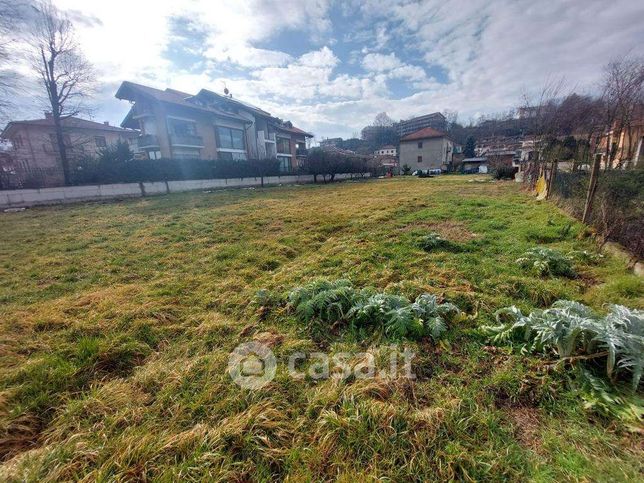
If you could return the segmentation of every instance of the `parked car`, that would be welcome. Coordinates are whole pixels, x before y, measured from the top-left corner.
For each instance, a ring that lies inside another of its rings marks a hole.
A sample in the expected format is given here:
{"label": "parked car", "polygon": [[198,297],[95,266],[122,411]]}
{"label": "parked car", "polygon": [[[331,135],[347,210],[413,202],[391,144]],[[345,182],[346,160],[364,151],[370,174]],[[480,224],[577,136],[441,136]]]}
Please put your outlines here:
{"label": "parked car", "polygon": [[413,176],[424,177],[429,177],[442,174],[442,170],[440,169],[417,169],[419,170],[415,170],[412,174]]}

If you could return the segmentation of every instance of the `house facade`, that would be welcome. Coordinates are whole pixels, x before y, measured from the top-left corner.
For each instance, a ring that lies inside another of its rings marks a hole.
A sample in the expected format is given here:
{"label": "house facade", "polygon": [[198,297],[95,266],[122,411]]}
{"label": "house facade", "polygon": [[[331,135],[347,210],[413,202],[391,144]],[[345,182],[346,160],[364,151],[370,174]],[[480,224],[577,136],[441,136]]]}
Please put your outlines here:
{"label": "house facade", "polygon": [[391,145],[385,145],[379,149],[374,152],[375,157],[376,156],[380,156],[395,157],[397,156],[397,149],[395,146]]}
{"label": "house facade", "polygon": [[[44,187],[59,186],[65,183],[57,143],[53,118],[50,113],[45,113],[45,119],[10,121],[2,132],[1,137],[9,141],[11,146],[6,152],[6,159],[3,163],[2,174],[5,184],[17,188],[30,186],[30,181]],[[107,124],[74,117],[62,119],[63,137],[70,161],[87,156],[96,154],[98,150],[121,141],[130,144],[139,136],[139,132]]]}
{"label": "house facade", "polygon": [[413,171],[420,170],[440,169],[446,171],[451,167],[454,148],[454,143],[449,139],[445,133],[429,127],[415,132],[406,136],[401,139],[399,149],[399,158],[400,166],[408,165]]}
{"label": "house facade", "polygon": [[123,82],[116,94],[117,98],[129,101],[133,104],[121,127],[140,129],[141,135],[137,140],[136,149],[138,155],[151,159],[171,158],[176,159],[202,159],[235,160],[277,158],[282,172],[292,172],[307,155],[307,140],[314,136],[295,127],[289,122],[284,122],[263,110],[232,98],[230,95],[221,95],[205,89],[194,95],[171,89],[161,90],[129,82]]}

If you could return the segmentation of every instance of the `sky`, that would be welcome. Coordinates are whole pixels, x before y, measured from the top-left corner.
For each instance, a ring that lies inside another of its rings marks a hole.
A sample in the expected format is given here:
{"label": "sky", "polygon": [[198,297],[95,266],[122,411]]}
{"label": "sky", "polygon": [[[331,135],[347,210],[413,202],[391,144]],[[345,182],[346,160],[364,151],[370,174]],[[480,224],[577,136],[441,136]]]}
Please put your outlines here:
{"label": "sky", "polygon": [[[77,38],[87,59],[95,65],[99,84],[92,118],[119,125],[130,105],[113,97],[121,81],[127,80],[163,89],[169,87],[194,94],[203,87],[221,93],[226,86],[236,98],[249,102],[316,135],[317,140],[328,137],[353,137],[382,110],[397,120],[437,111],[456,111],[462,123],[482,115],[504,111],[521,104],[523,95],[534,95],[549,80],[564,78],[568,88],[587,93],[596,89],[605,63],[623,54],[641,54],[644,43],[644,0],[496,0],[425,0],[169,0],[54,0],[54,4],[69,15],[75,24]],[[35,100],[22,105],[22,111],[40,112]]]}

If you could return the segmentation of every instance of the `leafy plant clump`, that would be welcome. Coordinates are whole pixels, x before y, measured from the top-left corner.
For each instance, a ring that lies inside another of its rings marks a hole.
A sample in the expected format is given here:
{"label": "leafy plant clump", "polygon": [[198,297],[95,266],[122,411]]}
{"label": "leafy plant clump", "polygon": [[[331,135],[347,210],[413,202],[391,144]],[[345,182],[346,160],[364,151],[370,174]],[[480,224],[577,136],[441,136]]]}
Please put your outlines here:
{"label": "leafy plant clump", "polygon": [[456,251],[457,245],[450,241],[442,237],[436,233],[430,233],[420,238],[418,242],[419,247],[426,251],[439,250],[439,249],[451,251]]}
{"label": "leafy plant clump", "polygon": [[521,268],[532,271],[541,276],[562,276],[574,279],[577,275],[572,266],[571,257],[567,256],[556,250],[545,247],[536,247],[530,249],[524,253],[522,257],[515,261]]}
{"label": "leafy plant clump", "polygon": [[344,325],[353,333],[362,334],[383,331],[386,337],[397,340],[405,338],[414,339],[428,337],[438,341],[447,330],[447,324],[462,313],[456,306],[450,303],[438,303],[436,297],[430,294],[421,294],[413,302],[403,296],[378,292],[371,288],[357,289],[347,280],[328,281],[320,280],[292,290],[288,296],[289,305],[300,320],[307,323],[316,322]]}
{"label": "leafy plant clump", "polygon": [[589,307],[573,301],[559,300],[546,310],[535,310],[526,316],[515,306],[502,309],[495,313],[499,326],[483,328],[495,343],[520,342],[523,348],[532,351],[553,351],[561,358],[569,358],[577,357],[588,360],[606,359],[606,373],[611,380],[615,380],[619,372],[630,372],[633,392],[639,387],[644,367],[644,311],[631,309],[618,305],[609,305],[609,313],[605,316],[600,316]]}

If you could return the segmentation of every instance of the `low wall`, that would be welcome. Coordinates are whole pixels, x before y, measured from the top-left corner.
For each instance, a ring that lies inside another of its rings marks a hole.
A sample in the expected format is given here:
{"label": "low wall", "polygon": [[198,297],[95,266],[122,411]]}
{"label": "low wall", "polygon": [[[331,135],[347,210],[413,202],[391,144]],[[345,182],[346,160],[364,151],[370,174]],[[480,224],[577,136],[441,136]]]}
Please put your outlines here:
{"label": "low wall", "polygon": [[[177,192],[261,186],[261,178],[252,178],[189,180],[158,182],[126,183],[101,185],[72,186],[36,189],[25,189],[0,191],[0,209],[12,207],[28,207],[33,206],[99,200],[105,200],[167,194]],[[313,175],[290,175],[288,176],[273,176],[264,178],[264,185],[293,184],[313,183]],[[340,180],[364,177],[369,177],[368,173],[361,175],[357,174],[339,174],[335,176],[335,180]]]}

